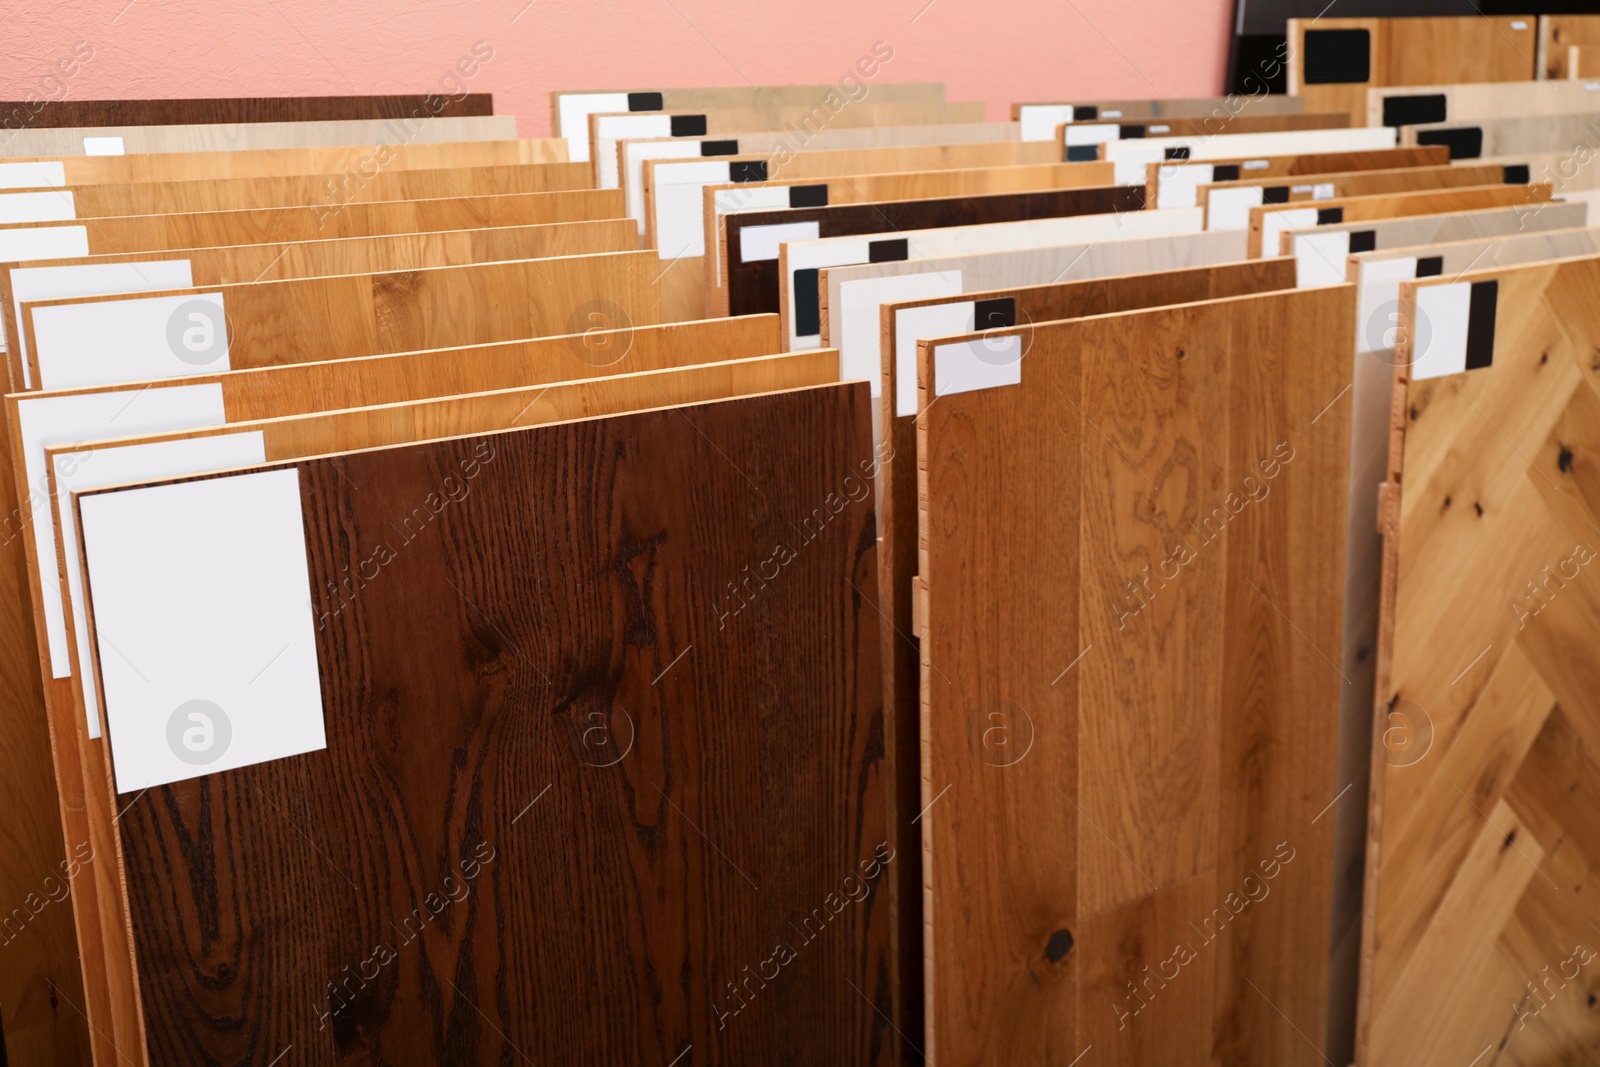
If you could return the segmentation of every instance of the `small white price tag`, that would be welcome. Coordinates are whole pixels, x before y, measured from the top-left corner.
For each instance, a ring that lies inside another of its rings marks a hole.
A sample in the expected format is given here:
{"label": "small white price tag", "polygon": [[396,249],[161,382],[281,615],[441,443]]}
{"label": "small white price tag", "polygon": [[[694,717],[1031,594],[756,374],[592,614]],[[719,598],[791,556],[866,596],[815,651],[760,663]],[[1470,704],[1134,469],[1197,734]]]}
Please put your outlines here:
{"label": "small white price tag", "polygon": [[99,137],[84,137],[83,142],[85,155],[96,156],[125,155],[124,139],[119,136],[101,136]]}

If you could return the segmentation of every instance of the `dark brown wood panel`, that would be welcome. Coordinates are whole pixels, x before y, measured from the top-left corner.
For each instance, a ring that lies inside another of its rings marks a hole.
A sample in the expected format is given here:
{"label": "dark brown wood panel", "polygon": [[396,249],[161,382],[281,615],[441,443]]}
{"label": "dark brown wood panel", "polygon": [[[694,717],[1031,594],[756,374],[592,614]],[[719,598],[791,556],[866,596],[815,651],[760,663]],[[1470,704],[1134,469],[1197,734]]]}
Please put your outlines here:
{"label": "dark brown wood panel", "polygon": [[816,221],[820,238],[1067,216],[1143,210],[1146,191],[1141,187],[1110,186],[1035,192],[845,205],[821,208],[742,212],[725,216],[725,251],[729,284],[729,313],[733,315],[779,312],[780,292],[779,261],[740,262],[740,232],[752,226]]}
{"label": "dark brown wood panel", "polygon": [[[891,1060],[886,874],[894,863],[885,822],[875,540],[868,389],[853,383],[298,463],[313,588],[336,589],[449,474],[468,487],[352,598],[315,593],[327,750],[123,796],[120,827],[151,1063],[268,1063],[290,1046],[295,1064],[869,1064]],[[466,887],[429,922],[413,918],[452,885]],[[775,579],[754,577],[779,546],[792,550]],[[877,874],[858,901],[843,901],[868,868]]]}
{"label": "dark brown wood panel", "polygon": [[106,100],[60,100],[0,101],[0,124],[9,129],[179,125],[306,121],[337,121],[486,116],[494,114],[492,93],[456,94],[433,93],[408,95]]}

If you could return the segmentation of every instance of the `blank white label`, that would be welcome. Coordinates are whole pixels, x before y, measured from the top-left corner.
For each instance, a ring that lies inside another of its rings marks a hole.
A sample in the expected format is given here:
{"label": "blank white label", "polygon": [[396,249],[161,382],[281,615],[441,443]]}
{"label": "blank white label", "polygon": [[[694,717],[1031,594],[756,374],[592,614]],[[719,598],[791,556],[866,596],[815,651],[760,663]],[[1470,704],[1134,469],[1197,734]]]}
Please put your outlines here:
{"label": "blank white label", "polygon": [[1317,200],[1334,198],[1335,194],[1335,187],[1334,183],[1317,183],[1312,190],[1312,198]]}
{"label": "blank white label", "polygon": [[1158,174],[1157,197],[1157,209],[1195,207],[1198,201],[1197,186],[1214,181],[1214,167],[1208,164],[1181,164],[1161,167]]}
{"label": "blank white label", "polygon": [[24,224],[29,223],[70,221],[76,218],[74,194],[68,189],[43,191],[0,193],[0,224]]}
{"label": "blank white label", "polygon": [[1524,31],[1528,29],[1528,23],[1523,20],[1513,20],[1510,25],[1510,28],[1514,31]]}
{"label": "blank white label", "polygon": [[1272,257],[1280,254],[1280,237],[1282,233],[1317,227],[1319,215],[1317,208],[1302,208],[1273,211],[1269,210],[1263,213],[1261,256]]}
{"label": "blank white label", "polygon": [[83,572],[77,546],[76,514],[71,506],[73,492],[121,484],[132,484],[265,463],[264,432],[256,431],[112,447],[101,447],[55,454],[53,463],[57,490],[56,509],[68,585],[67,600],[74,623],[73,642],[85,704],[89,737],[101,736],[98,693],[93,672],[82,672],[80,666],[92,662]]}
{"label": "blank white label", "polygon": [[597,128],[595,141],[592,147],[598,166],[599,188],[620,188],[620,166],[617,146],[618,140],[671,137],[672,117],[658,112],[622,115],[603,115],[594,121]]}
{"label": "blank white label", "polygon": [[1113,123],[1097,123],[1083,126],[1070,126],[1066,128],[1066,144],[1070,146],[1083,145],[1095,145],[1120,139],[1120,127]]}
{"label": "blank white label", "polygon": [[643,186],[643,171],[646,160],[660,159],[701,158],[701,142],[697,138],[668,140],[628,141],[623,143],[624,163],[622,178],[627,215],[637,221],[639,233],[643,236],[647,231],[646,203]]}
{"label": "blank white label", "polygon": [[839,285],[840,327],[837,339],[830,335],[840,353],[841,380],[866,379],[871,383],[871,395],[876,398],[882,395],[881,309],[886,304],[958,294],[962,291],[962,275],[959,270],[848,281]]}
{"label": "blank white label", "polygon": [[[1246,229],[1249,225],[1250,209],[1263,203],[1264,191],[1259,185],[1230,188],[1212,188],[1208,193],[1206,230]],[[1264,251],[1263,255],[1273,255],[1276,251]]]}
{"label": "blank white label", "polygon": [[1298,288],[1309,288],[1343,283],[1346,279],[1346,269],[1350,240],[1348,231],[1336,231],[1327,233],[1310,233],[1298,235],[1293,239]]}
{"label": "blank white label", "polygon": [[[12,269],[10,278],[13,292],[15,317],[20,329],[23,318],[23,304],[29,302],[184,288],[193,286],[191,264],[188,259],[123,263],[82,264]],[[22,336],[12,346],[20,356],[15,362],[22,367],[25,387],[31,387],[31,371],[27,358],[26,336]]]}
{"label": "blank white label", "polygon": [[1242,169],[1247,170],[1259,170],[1266,169],[1270,166],[1270,161],[1265,159],[1259,159],[1255,160],[1248,160],[1242,164]]}
{"label": "blank white label", "polygon": [[820,236],[819,222],[813,221],[741,227],[740,231],[740,261],[745,263],[779,259],[780,246],[785,242],[816,239]]}
{"label": "blank white label", "polygon": [[120,136],[97,136],[83,138],[84,154],[90,156],[119,156],[125,154],[124,139]]}
{"label": "blank white label", "polygon": [[42,389],[51,390],[215,373],[230,369],[224,301],[221,292],[95,301],[31,308]]}
{"label": "blank white label", "polygon": [[1413,382],[1465,371],[1472,286],[1470,282],[1453,283],[1419,287],[1417,291],[1416,314],[1417,321],[1410,373]]}
{"label": "blank white label", "polygon": [[656,164],[654,171],[654,183],[656,239],[659,257],[664,260],[705,254],[703,187],[708,184],[727,183],[730,179],[730,168],[726,159],[698,162]]}
{"label": "blank white label", "polygon": [[80,225],[63,226],[24,227],[0,230],[0,262],[22,262],[26,260],[82,257],[90,254],[87,227]]}
{"label": "blank white label", "polygon": [[70,666],[62,599],[59,593],[54,512],[49,505],[49,484],[45,463],[45,447],[52,445],[73,445],[110,438],[219,425],[226,419],[220,383],[23,399],[17,404],[23,468],[30,499],[24,504],[33,514],[33,532],[47,642],[53,677],[68,677]]}
{"label": "blank white label", "polygon": [[1365,261],[1361,266],[1358,302],[1357,353],[1394,350],[1399,325],[1398,306],[1399,282],[1416,278],[1417,256]]}
{"label": "blank white label", "polygon": [[965,342],[937,345],[934,350],[934,381],[936,396],[1021,384],[1020,365],[1023,354],[1021,335],[991,335]]}
{"label": "blank white label", "polygon": [[575,162],[590,161],[588,116],[595,113],[626,112],[629,106],[627,93],[567,93],[558,97],[558,119],[560,124],[556,134],[567,139],[569,160]]}
{"label": "blank white label", "polygon": [[326,748],[298,469],[289,469],[92,494],[80,498],[83,536],[117,791],[123,793]]}
{"label": "blank white label", "polygon": [[975,303],[970,300],[900,310],[895,314],[896,414],[901,417],[918,415],[918,396],[917,363],[918,341],[974,331]]}
{"label": "blank white label", "polygon": [[0,188],[37,189],[48,187],[61,187],[65,185],[64,163],[58,161],[0,163]]}
{"label": "blank white label", "polygon": [[1027,105],[1019,109],[1019,138],[1024,141],[1047,141],[1054,140],[1056,135],[1056,127],[1074,120],[1074,108],[1070,105]]}

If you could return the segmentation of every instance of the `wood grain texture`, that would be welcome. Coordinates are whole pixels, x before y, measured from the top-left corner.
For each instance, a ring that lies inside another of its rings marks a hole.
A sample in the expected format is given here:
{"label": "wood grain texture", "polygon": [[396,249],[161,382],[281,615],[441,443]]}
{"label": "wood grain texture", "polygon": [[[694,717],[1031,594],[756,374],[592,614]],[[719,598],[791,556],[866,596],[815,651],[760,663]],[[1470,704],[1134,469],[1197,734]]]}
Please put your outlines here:
{"label": "wood grain texture", "polygon": [[1492,157],[1530,153],[1555,153],[1580,154],[1575,146],[1588,145],[1600,131],[1600,120],[1593,111],[1573,114],[1540,114],[1501,118],[1490,118],[1406,126],[1401,129],[1402,143],[1409,144],[1428,143],[1428,138],[1464,134],[1481,137],[1481,147],[1476,155],[1462,153],[1452,149],[1453,158],[1473,159],[1478,155]]}
{"label": "wood grain texture", "polygon": [[1600,103],[1596,91],[1576,82],[1564,81],[1527,81],[1375,87],[1367,90],[1368,108],[1367,125],[1381,125],[1386,99],[1425,96],[1443,97],[1444,119],[1453,122],[1465,120],[1515,117],[1524,115],[1555,114],[1588,110]]}
{"label": "wood grain texture", "polygon": [[[1600,273],[1600,259],[1592,256],[1401,283],[1402,334],[1393,375],[1376,690],[1359,1052],[1362,1064],[1443,1064],[1460,1051],[1495,1047],[1503,1063],[1586,1063],[1600,1042],[1589,997],[1600,993],[1590,962],[1599,912],[1592,898],[1597,721],[1593,635],[1600,603],[1588,566],[1596,541],[1595,431],[1600,415],[1593,349],[1600,337],[1587,295]],[[1408,369],[1419,353],[1416,295],[1426,286],[1490,281],[1498,286],[1491,363],[1473,370],[1413,381]]]}
{"label": "wood grain texture", "polygon": [[[1324,225],[1315,228],[1314,233],[1322,234],[1372,230],[1377,249],[1511,234],[1525,231],[1563,229],[1584,226],[1587,215],[1587,205],[1583,203],[1550,202],[1533,211],[1517,207],[1455,212]],[[1292,254],[1302,234],[1286,233],[1281,235],[1280,254]]]}
{"label": "wood grain texture", "polygon": [[[1337,795],[1332,746],[1341,680],[1328,655],[1339,643],[1349,411],[1329,406],[1348,384],[1354,288],[1332,286],[1036,325],[1017,332],[1028,337],[1020,384],[939,396],[929,343],[919,353],[919,567],[926,597],[923,651],[925,797],[944,794],[923,819],[927,861],[930,1050],[936,1063],[1070,1063],[1092,1044],[1097,1062],[1128,1064],[1317,1064],[1325,1004],[1327,947],[1331,825],[1313,820]],[[994,744],[999,726],[1027,753]]]}
{"label": "wood grain texture", "polygon": [[[1263,178],[1327,172],[1341,172],[1443,165],[1449,163],[1449,151],[1442,146],[1428,146],[1360,151],[1244,156],[1196,162],[1173,161],[1146,164],[1147,202],[1158,207],[1192,206],[1193,200],[1162,198],[1162,182],[1170,182],[1192,168],[1228,166],[1248,167],[1249,175]],[[1213,172],[1202,171],[1204,177],[1213,178]]]}
{"label": "wood grain texture", "polygon": [[85,226],[91,255],[339,238],[618,218],[622,216],[620,194],[614,190],[576,191],[351,204],[337,211],[320,211],[307,206],[263,209],[117,217],[58,224]]}
{"label": "wood grain texture", "polygon": [[[1402,18],[1292,18],[1288,20],[1288,92],[1304,97],[1308,111],[1341,110],[1349,112],[1357,122],[1366,122],[1369,87],[1450,84],[1461,82],[1526,82],[1535,79],[1536,36],[1533,18],[1480,15],[1458,17]],[[1305,77],[1306,32],[1366,30],[1369,35],[1369,78],[1359,82],[1308,84]]]}
{"label": "wood grain texture", "polygon": [[[1324,212],[1329,215],[1328,224],[1333,224],[1500,207],[1520,208],[1523,215],[1539,210],[1553,198],[1552,188],[1547,182],[1523,185],[1492,185],[1337,198],[1315,202],[1318,221],[1299,229],[1306,230],[1321,229]],[[1263,222],[1270,215],[1307,210],[1305,206],[1290,204],[1254,207],[1250,209],[1249,239],[1251,257],[1262,255]]]}
{"label": "wood grain texture", "polygon": [[[878,422],[884,428],[879,482],[880,528],[878,596],[885,619],[884,705],[886,709],[887,764],[894,791],[890,809],[901,855],[921,857],[921,829],[910,820],[922,808],[921,655],[913,613],[912,583],[917,571],[917,461],[916,416],[900,416],[895,409],[898,381],[895,357],[896,315],[901,309],[972,300],[1011,299],[1017,322],[1043,322],[1290,287],[1294,284],[1293,264],[1283,259],[1119,277],[1094,277],[1063,283],[970,292],[957,297],[883,305],[882,313],[883,388]],[[897,1025],[918,1044],[923,1032],[922,900],[924,872],[920,863],[907,863],[894,878],[895,943],[901,989],[914,991],[901,999],[907,1013]]]}
{"label": "wood grain texture", "polygon": [[240,150],[365,146],[399,142],[436,143],[470,141],[513,140],[518,136],[514,116],[481,116],[327,122],[317,121],[205,125],[123,126],[12,130],[0,148],[0,159],[76,156],[85,155],[84,137],[120,137],[126,153],[221,152]]}
{"label": "wood grain texture", "polygon": [[484,93],[371,96],[314,96],[166,99],[0,101],[0,113],[24,115],[26,127],[44,129],[68,127],[137,126],[400,119],[421,116],[493,116],[493,94]]}
{"label": "wood grain texture", "polygon": [[[660,94],[663,109],[687,110],[691,109],[819,105],[839,91],[838,85],[825,83],[813,85],[762,85],[619,89],[552,90],[551,95],[552,130],[561,137],[583,136],[586,130],[563,130],[559,99],[565,96],[599,93],[612,94],[635,93]],[[923,102],[937,103],[945,100],[945,85],[941,82],[889,82],[872,86],[874,98],[886,102],[906,103]]]}
{"label": "wood grain texture", "polygon": [[567,145],[563,138],[391,144],[198,152],[146,153],[132,155],[52,157],[63,166],[66,185],[208,180],[305,174],[335,174],[346,168],[371,167],[381,159],[384,172],[415,169],[526,165],[567,162]]}
{"label": "wood grain texture", "polygon": [[75,218],[85,218],[316,205],[326,211],[359,202],[396,201],[592,189],[581,162],[517,166],[379,171],[371,177],[345,174],[199,180],[167,183],[103,184],[68,188],[58,195],[70,195]]}
{"label": "wood grain texture", "polygon": [[1538,76],[1542,79],[1565,79],[1579,77],[1568,67],[1569,51],[1572,47],[1592,47],[1600,44],[1600,15],[1561,14],[1557,15],[1540,15],[1538,23]]}
{"label": "wood grain texture", "polygon": [[[482,346],[237,371],[187,380],[221,385],[227,420],[237,422],[459,394],[687,366],[699,362],[748,358],[778,351],[778,324],[775,316],[754,316],[741,319],[632,329]],[[94,771],[103,763],[102,742],[87,737],[81,691],[68,679],[51,679],[42,695],[34,688],[26,722],[48,725],[54,739],[53,760],[33,756],[38,763],[18,763],[7,780],[26,786],[34,766],[54,767],[55,775],[38,794],[19,798],[33,804],[59,799],[61,823],[72,838],[106,860],[75,880],[71,905],[60,905],[67,923],[75,909],[85,948],[83,978],[90,992],[75,999],[93,1023],[103,1057],[138,1038],[132,963],[123,922],[125,893],[115,863],[114,815],[118,812],[107,777]],[[36,640],[41,589],[31,551],[31,530],[20,526],[5,543],[5,575],[22,581],[3,619],[8,657],[25,647],[11,641],[14,633],[26,633],[25,663],[8,663],[9,676],[25,681],[48,675],[45,646]],[[7,499],[23,501],[11,514],[30,517],[53,504],[49,499],[35,500],[20,473],[4,487]],[[122,392],[135,407],[158,382],[68,392]],[[17,396],[7,398],[8,425],[17,427]],[[8,452],[17,449],[8,434]]]}
{"label": "wood grain texture", "polygon": [[[795,534],[789,522],[828,500],[871,456],[867,389],[857,383],[569,424],[299,464],[313,587],[327,590],[452,470],[475,470],[468,496],[398,552],[383,578],[328,618],[318,636],[328,749],[153,790],[120,820],[152,1061],[269,1059],[291,1043],[302,1061],[666,1063],[693,1047],[696,1063],[777,1064],[798,1048],[809,1063],[888,1063],[890,1035],[874,1008],[886,1002],[886,915],[873,893],[840,909],[809,942],[797,930],[884,847],[877,615],[866,591],[875,562],[871,500],[847,504],[744,612],[717,629],[723,586]],[[360,987],[348,978],[432,893],[468,859],[486,856],[462,897]],[[636,738],[625,759],[601,769],[584,731],[595,723]],[[751,978],[782,940],[795,954],[772,979]],[[209,899],[235,902],[213,920]],[[685,647],[693,651],[652,685]]]}
{"label": "wood grain texture", "polygon": [[[192,280],[201,286],[472,264],[496,261],[629,251],[636,248],[635,234],[626,219],[534,225],[300,242],[185,249],[178,252],[127,253],[0,265],[0,310],[7,339],[19,336],[11,271],[70,265],[144,262],[180,258],[189,261]],[[9,390],[22,388],[14,350],[6,352]]]}
{"label": "wood grain texture", "polygon": [[780,261],[733,262],[737,257],[727,253],[740,248],[740,233],[750,226],[816,221],[822,238],[855,234],[878,234],[895,231],[1076,215],[1140,210],[1145,206],[1142,188],[1110,186],[1041,192],[877,203],[824,208],[742,212],[724,217],[723,232],[724,275],[728,280],[729,314],[737,315],[780,310]]}
{"label": "wood grain texture", "polygon": [[[1237,101],[1233,96],[1149,99],[1099,99],[1056,101],[1031,100],[1011,103],[1011,119],[1018,122],[1023,107],[1059,107],[1090,108],[1103,113],[1106,120],[1172,117],[1204,117],[1228,108]],[[1295,114],[1305,111],[1304,100],[1279,94],[1251,98],[1250,108],[1264,113]]]}
{"label": "wood grain texture", "polygon": [[1343,112],[1303,113],[1235,113],[1224,110],[1220,113],[1191,117],[1180,116],[1144,119],[1131,121],[1094,119],[1069,122],[1058,126],[1056,138],[1064,153],[1072,142],[1073,129],[1115,125],[1119,127],[1119,139],[1235,133],[1269,132],[1350,127],[1352,123],[1349,115]]}
{"label": "wood grain texture", "polygon": [[1209,212],[1211,191],[1250,188],[1273,189],[1288,202],[1296,203],[1505,183],[1506,168],[1496,163],[1474,166],[1413,167],[1383,170],[1304,174],[1297,182],[1284,183],[1281,177],[1255,177],[1232,181],[1204,183],[1197,188],[1198,202]]}
{"label": "wood grain texture", "polygon": [[21,327],[37,385],[49,387],[50,377],[39,374],[42,364],[32,317],[35,308],[140,299],[161,295],[221,293],[228,318],[228,355],[231,367],[244,368],[494,342],[660,322],[660,302],[654,255],[644,251],[337,276],[201,287],[144,294],[24,303]]}

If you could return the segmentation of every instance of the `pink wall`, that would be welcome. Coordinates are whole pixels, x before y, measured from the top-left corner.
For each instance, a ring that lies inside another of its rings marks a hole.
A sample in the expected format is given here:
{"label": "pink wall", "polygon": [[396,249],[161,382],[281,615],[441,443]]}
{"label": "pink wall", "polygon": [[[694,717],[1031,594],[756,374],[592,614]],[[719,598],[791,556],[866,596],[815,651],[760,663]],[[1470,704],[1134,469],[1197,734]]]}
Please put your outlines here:
{"label": "pink wall", "polygon": [[[495,53],[466,86],[494,94],[497,113],[519,115],[522,136],[547,135],[551,88],[652,88],[678,85],[819,83],[836,81],[881,39],[895,50],[876,81],[945,81],[950,100],[984,100],[997,120],[1015,100],[1073,97],[1159,97],[1219,94],[1223,81],[1232,0],[1035,0],[1010,6],[985,0],[895,0],[891,3],[833,0],[781,4],[744,0],[410,0],[14,0],[5,6],[0,98],[116,98],[414,93],[434,90],[478,41],[489,43]],[[93,48],[93,58],[65,83],[56,79],[57,61],[69,57],[80,40]]]}

